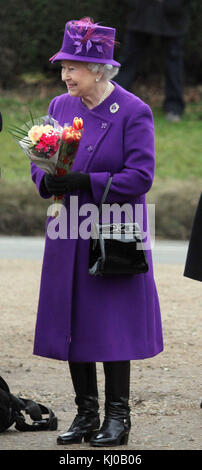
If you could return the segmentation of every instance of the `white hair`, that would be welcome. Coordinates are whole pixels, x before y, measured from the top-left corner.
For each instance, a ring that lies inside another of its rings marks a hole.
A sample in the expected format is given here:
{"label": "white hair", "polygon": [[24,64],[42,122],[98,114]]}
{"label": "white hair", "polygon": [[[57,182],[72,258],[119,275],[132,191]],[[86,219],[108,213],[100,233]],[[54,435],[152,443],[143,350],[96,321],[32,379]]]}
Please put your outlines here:
{"label": "white hair", "polygon": [[114,66],[110,64],[104,64],[89,62],[87,65],[90,70],[95,73],[99,72],[103,73],[103,78],[109,80],[113,78],[117,75],[119,71],[119,67]]}

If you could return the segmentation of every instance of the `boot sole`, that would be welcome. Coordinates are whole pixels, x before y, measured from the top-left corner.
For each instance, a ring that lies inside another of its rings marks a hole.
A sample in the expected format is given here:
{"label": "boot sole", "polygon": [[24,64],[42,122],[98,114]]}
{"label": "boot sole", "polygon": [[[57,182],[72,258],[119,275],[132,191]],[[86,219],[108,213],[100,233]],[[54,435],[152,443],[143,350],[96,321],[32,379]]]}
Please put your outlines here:
{"label": "boot sole", "polygon": [[91,441],[90,444],[91,446],[96,447],[118,446],[121,445],[127,445],[128,443],[129,434],[125,434],[125,435],[120,438],[121,439],[113,440],[109,441],[109,440],[104,442],[103,440],[102,442],[96,441]]}
{"label": "boot sole", "polygon": [[96,429],[89,433],[78,436],[68,440],[69,439],[64,439],[59,436],[57,439],[57,444],[61,445],[78,444],[80,444],[84,439],[84,442],[89,442],[92,437],[94,433],[98,431],[98,429]]}

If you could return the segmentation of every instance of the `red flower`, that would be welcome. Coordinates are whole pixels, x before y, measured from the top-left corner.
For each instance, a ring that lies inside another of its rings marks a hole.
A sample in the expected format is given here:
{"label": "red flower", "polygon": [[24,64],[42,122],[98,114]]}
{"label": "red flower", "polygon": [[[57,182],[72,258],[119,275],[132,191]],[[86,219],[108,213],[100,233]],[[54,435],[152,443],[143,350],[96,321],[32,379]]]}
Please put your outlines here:
{"label": "red flower", "polygon": [[47,157],[50,157],[54,155],[57,151],[59,147],[60,138],[59,134],[53,133],[51,133],[47,134],[43,133],[40,138],[39,142],[38,143],[35,147],[35,149],[38,153],[43,152],[47,154]]}
{"label": "red flower", "polygon": [[57,176],[62,176],[66,174],[67,173],[65,169],[57,167]]}
{"label": "red flower", "polygon": [[61,200],[65,197],[62,195],[58,196],[57,197],[55,196],[54,195],[54,200]]}
{"label": "red flower", "polygon": [[70,161],[70,157],[68,154],[67,157],[63,159],[63,163],[66,164],[68,164]]}

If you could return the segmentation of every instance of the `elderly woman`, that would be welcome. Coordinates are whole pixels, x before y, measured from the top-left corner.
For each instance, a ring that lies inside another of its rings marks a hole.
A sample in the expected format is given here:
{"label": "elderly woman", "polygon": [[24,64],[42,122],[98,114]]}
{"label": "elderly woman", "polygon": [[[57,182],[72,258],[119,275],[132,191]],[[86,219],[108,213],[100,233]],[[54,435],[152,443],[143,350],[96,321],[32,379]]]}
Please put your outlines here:
{"label": "elderly woman", "polygon": [[[78,412],[72,424],[65,433],[58,437],[58,444],[78,443],[84,440],[94,446],[108,446],[126,444],[131,426],[129,400],[130,374],[130,360],[149,358],[161,352],[163,348],[161,320],[159,304],[153,273],[151,249],[147,251],[149,270],[145,274],[92,276],[88,272],[89,240],[81,236],[51,239],[47,233],[43,264],[35,339],[34,354],[51,358],[68,361]],[[69,92],[53,98],[48,111],[61,125],[72,122],[75,116],[83,118],[85,130],[71,172],[61,177],[46,174],[32,163],[31,176],[43,198],[65,194],[67,213],[70,207],[70,196],[78,196],[79,209],[83,204],[90,203],[99,206],[109,177],[114,177],[105,203],[143,205],[144,223],[146,228],[146,212],[145,195],[151,187],[154,175],[154,130],[151,110],[144,102],[112,81],[121,65],[113,59],[115,29],[94,24],[90,19],[85,18],[78,21],[70,21],[66,24],[62,49],[49,60],[61,62],[62,78]],[[96,375],[96,362],[102,362],[105,376],[105,417],[100,429],[98,394]],[[85,220],[80,216],[79,221]]]}

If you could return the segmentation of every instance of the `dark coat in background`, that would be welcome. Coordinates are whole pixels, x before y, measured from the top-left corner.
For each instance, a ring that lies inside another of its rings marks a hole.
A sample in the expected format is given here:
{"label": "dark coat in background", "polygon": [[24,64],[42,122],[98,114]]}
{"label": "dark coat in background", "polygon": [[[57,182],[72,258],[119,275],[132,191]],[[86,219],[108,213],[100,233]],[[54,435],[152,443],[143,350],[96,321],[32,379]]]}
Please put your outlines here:
{"label": "dark coat in background", "polygon": [[126,27],[128,30],[158,35],[174,37],[184,35],[187,29],[188,23],[188,8],[189,0],[128,0],[128,18]]}
{"label": "dark coat in background", "polygon": [[202,194],[201,194],[196,211],[193,223],[189,244],[188,249],[187,257],[185,265],[184,276],[195,280],[202,281]]}

